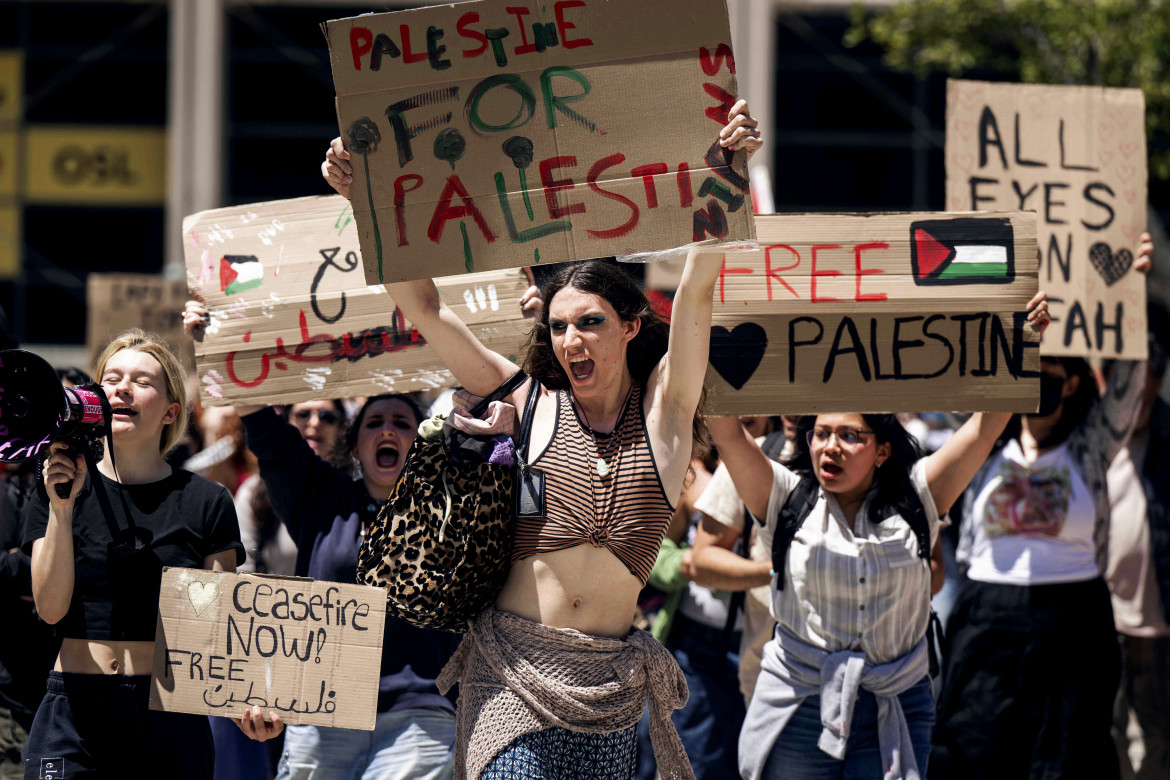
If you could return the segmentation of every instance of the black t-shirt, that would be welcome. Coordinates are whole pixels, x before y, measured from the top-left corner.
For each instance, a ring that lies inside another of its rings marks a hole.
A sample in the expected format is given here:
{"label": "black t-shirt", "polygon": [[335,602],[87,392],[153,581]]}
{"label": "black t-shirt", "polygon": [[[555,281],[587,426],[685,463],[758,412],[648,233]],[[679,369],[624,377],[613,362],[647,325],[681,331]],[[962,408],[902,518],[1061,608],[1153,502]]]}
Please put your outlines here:
{"label": "black t-shirt", "polygon": [[[127,511],[135,527],[150,535],[145,551],[127,557],[111,551],[111,533],[89,475],[75,502],[73,525],[75,560],[75,583],[69,611],[57,627],[61,637],[135,641],[154,640],[163,567],[202,568],[206,556],[234,548],[238,565],[245,560],[234,505],[226,488],[189,472],[177,469],[167,478],[148,484],[124,485],[101,476],[118,526],[124,533],[129,526]],[[36,493],[27,506],[23,549],[31,554],[32,542],[45,536],[49,509],[47,501]]]}

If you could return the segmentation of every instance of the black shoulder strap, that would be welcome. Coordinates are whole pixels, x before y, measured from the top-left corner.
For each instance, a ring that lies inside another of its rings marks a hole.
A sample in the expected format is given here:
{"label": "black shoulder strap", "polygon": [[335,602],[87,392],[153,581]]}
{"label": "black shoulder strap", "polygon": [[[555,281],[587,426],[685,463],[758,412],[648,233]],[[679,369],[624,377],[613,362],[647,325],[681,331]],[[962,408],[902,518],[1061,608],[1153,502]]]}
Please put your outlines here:
{"label": "black shoulder strap", "polygon": [[502,384],[495,390],[475,405],[472,409],[468,410],[469,414],[473,417],[480,417],[486,412],[488,407],[491,402],[501,400],[509,395],[519,387],[527,377],[524,371],[520,370]]}
{"label": "black shoulder strap", "polygon": [[[785,580],[784,575],[788,551],[797,532],[814,507],[819,497],[819,483],[813,478],[807,477],[802,479],[790,494],[779,512],[772,545],[772,567],[777,575],[777,588],[783,591]],[[917,540],[919,557],[925,560],[929,560],[931,550],[929,524],[922,501],[916,490],[910,489],[907,496],[908,516],[904,516]]]}
{"label": "black shoulder strap", "polygon": [[790,493],[778,514],[777,523],[772,542],[772,567],[777,576],[777,588],[783,591],[785,580],[784,574],[787,553],[797,532],[814,507],[819,497],[820,485],[814,477],[804,477]]}

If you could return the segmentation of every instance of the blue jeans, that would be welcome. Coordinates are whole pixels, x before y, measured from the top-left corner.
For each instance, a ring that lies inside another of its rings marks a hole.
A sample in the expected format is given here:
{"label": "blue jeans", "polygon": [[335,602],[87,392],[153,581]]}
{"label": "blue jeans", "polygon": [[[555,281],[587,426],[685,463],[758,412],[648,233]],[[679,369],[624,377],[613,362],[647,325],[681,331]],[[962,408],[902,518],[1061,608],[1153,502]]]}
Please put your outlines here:
{"label": "blue jeans", "polygon": [[[874,780],[884,775],[878,742],[876,697],[870,692],[861,688],[855,707],[844,761],[838,760],[819,749],[817,742],[822,731],[819,696],[810,696],[802,703],[784,729],[772,750],[763,772],[765,780]],[[906,718],[920,775],[926,778],[931,746],[931,733],[935,717],[930,677],[925,678],[898,697]]]}
{"label": "blue jeans", "polygon": [[373,732],[367,731],[290,724],[286,729],[285,748],[277,773],[277,780],[442,780],[453,777],[454,763],[455,714],[440,708],[427,707],[379,712]]}

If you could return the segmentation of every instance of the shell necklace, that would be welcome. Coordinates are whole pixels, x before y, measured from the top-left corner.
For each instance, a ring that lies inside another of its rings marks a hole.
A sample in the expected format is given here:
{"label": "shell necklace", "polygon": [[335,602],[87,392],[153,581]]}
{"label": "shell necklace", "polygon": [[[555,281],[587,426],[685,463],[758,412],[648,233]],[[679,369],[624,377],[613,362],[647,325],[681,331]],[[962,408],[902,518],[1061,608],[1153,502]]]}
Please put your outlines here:
{"label": "shell necklace", "polygon": [[602,449],[596,434],[591,425],[583,406],[578,403],[570,390],[570,397],[584,419],[585,427],[594,443],[597,457],[595,466],[598,476],[604,479],[616,470],[616,465],[612,467],[607,459],[617,454],[615,448],[618,443],[618,428],[624,418],[626,409],[632,394],[633,384],[631,384],[614,429],[609,436],[609,440],[604,451]]}

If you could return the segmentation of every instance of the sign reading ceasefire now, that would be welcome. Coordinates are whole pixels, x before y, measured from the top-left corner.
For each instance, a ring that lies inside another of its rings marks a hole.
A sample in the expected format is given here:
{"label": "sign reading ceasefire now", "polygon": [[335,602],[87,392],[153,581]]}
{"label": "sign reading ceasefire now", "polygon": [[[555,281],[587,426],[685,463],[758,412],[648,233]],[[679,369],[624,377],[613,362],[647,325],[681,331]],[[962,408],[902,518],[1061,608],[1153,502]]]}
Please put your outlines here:
{"label": "sign reading ceasefire now", "polygon": [[[337,195],[284,200],[201,212],[183,220],[188,286],[194,296],[206,304],[210,320],[195,350],[201,401],[207,405],[244,404],[289,404],[307,400],[433,389],[454,383],[449,372],[425,339],[407,322],[382,285],[365,286],[353,214],[348,201]],[[519,301],[529,284],[522,271],[487,272],[438,280],[439,294],[487,347],[518,360],[532,323],[523,317]]]}
{"label": "sign reading ceasefire now", "polygon": [[1030,210],[1038,213],[1041,286],[1048,292],[1053,321],[1043,340],[1044,355],[1093,356],[1103,358],[1146,359],[1146,277],[1131,270],[1139,236],[1146,226],[1147,178],[1144,98],[1140,89],[1007,84],[952,80],[948,84],[946,139],[947,202],[951,209]]}
{"label": "sign reading ceasefire now", "polygon": [[341,135],[353,159],[352,197],[368,284],[672,248],[708,238],[747,239],[754,237],[745,153],[725,154],[717,137],[737,96],[735,69],[725,0],[544,0],[485,0],[331,21],[327,27]]}
{"label": "sign reading ceasefire now", "polygon": [[1035,411],[1039,398],[1039,338],[1026,321],[1025,306],[1037,292],[1036,219],[1032,212],[757,216],[760,251],[727,253],[716,287],[708,379],[712,415],[733,415],[789,413],[933,411]]}
{"label": "sign reading ceasefire now", "polygon": [[181,568],[165,568],[162,577],[150,700],[150,709],[240,718],[244,709],[259,705],[265,717],[274,710],[285,723],[373,730],[376,718],[378,683],[385,618],[386,589],[300,578],[230,573]]}

